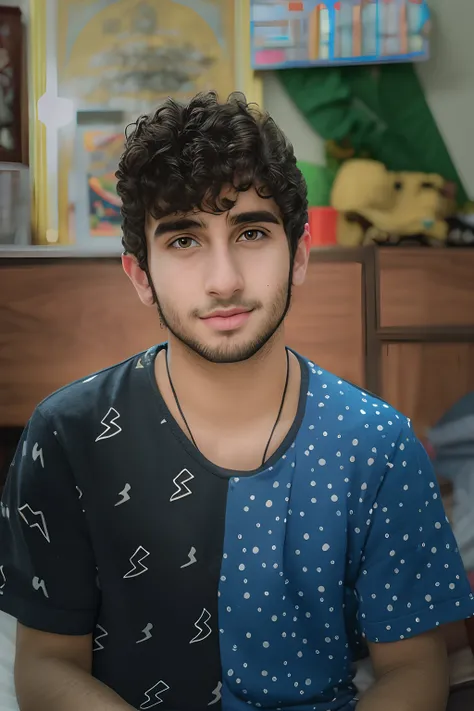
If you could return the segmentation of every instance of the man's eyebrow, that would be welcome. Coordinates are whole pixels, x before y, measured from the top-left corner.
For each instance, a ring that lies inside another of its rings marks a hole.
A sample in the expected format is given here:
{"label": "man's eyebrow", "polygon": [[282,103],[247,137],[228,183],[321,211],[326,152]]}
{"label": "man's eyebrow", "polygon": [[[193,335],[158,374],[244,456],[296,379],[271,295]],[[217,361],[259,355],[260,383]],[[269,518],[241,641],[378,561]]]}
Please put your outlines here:
{"label": "man's eyebrow", "polygon": [[264,222],[279,225],[281,225],[281,221],[275,213],[265,210],[257,210],[255,211],[248,211],[231,215],[230,214],[229,221],[232,225],[237,225],[250,224],[260,222]]}
{"label": "man's eyebrow", "polygon": [[[259,222],[280,225],[281,221],[275,213],[265,210],[257,210],[255,211],[250,211],[229,215],[229,221],[231,225],[235,226]],[[164,235],[187,230],[206,227],[205,223],[195,218],[187,217],[178,218],[160,223],[156,228],[154,236],[159,237]]]}
{"label": "man's eyebrow", "polygon": [[183,231],[190,229],[202,228],[205,226],[204,223],[198,220],[187,217],[177,218],[175,220],[171,220],[158,224],[155,230],[155,236],[159,237],[166,234]]}

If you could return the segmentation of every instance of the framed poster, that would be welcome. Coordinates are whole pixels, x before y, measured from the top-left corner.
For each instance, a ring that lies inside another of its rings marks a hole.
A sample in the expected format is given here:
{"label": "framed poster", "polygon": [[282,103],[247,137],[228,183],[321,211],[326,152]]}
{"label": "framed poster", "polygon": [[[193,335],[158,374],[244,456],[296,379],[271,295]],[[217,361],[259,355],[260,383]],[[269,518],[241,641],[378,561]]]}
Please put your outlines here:
{"label": "framed poster", "polygon": [[251,48],[253,69],[268,70],[300,67],[419,61],[429,58],[429,48],[430,14],[426,0],[326,0],[322,3],[318,0],[251,0]]}
{"label": "framed poster", "polygon": [[124,133],[122,127],[108,124],[93,126],[79,126],[76,132],[75,147],[73,161],[74,168],[69,181],[69,204],[75,204],[74,220],[75,242],[78,247],[89,247],[93,244],[96,248],[105,249],[112,243],[121,243],[121,224],[120,201],[116,191],[116,183],[115,172],[124,147]]}
{"label": "framed poster", "polygon": [[[60,243],[94,246],[120,245],[120,236],[114,211],[112,176],[118,162],[120,142],[125,126],[142,114],[154,111],[167,96],[186,101],[200,91],[215,89],[223,99],[234,90],[244,91],[250,100],[261,104],[261,86],[250,65],[250,0],[30,0],[33,86],[33,168],[37,198],[35,202],[35,241],[43,244]],[[103,208],[111,221],[99,215]],[[103,175],[89,173],[104,169]]]}

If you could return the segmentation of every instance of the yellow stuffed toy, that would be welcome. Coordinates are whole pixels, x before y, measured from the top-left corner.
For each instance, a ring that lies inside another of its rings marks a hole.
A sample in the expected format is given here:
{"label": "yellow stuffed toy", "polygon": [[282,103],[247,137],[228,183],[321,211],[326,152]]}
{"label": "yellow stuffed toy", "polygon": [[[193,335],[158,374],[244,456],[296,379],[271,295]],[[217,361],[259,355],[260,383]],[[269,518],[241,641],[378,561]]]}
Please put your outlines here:
{"label": "yellow stuffed toy", "polygon": [[455,212],[455,190],[453,185],[437,174],[431,174],[388,171],[382,163],[373,160],[355,159],[345,162],[338,172],[332,189],[331,204],[338,212],[337,242],[345,246],[356,246],[372,242],[381,243],[397,243],[407,238],[417,238],[437,246],[445,245],[449,229],[446,218]]}

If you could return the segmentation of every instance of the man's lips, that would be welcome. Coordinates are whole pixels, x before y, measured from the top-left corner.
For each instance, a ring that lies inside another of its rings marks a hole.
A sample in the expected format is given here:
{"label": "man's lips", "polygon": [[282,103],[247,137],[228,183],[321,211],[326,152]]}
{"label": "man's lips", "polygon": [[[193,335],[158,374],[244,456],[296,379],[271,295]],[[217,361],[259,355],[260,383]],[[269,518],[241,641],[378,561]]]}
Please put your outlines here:
{"label": "man's lips", "polygon": [[205,320],[215,318],[228,318],[240,314],[249,313],[248,309],[239,308],[230,309],[222,310],[215,311],[208,315],[209,316],[201,317]]}
{"label": "man's lips", "polygon": [[253,311],[240,308],[233,308],[235,309],[220,310],[213,312],[207,316],[202,318],[202,321],[211,328],[217,331],[232,331],[237,329],[246,323],[252,312]]}

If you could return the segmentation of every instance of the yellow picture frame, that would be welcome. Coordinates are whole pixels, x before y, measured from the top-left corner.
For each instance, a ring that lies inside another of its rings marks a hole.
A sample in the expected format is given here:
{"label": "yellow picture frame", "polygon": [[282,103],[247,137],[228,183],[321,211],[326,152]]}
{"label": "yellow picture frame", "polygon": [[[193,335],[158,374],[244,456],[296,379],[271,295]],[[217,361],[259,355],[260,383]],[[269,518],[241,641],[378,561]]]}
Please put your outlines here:
{"label": "yellow picture frame", "polygon": [[[64,13],[65,0],[30,0],[29,50],[30,64],[30,150],[33,198],[32,203],[32,231],[34,243],[44,245],[81,245],[85,240],[79,240],[76,231],[68,184],[74,161],[76,122],[72,121],[58,122],[58,102],[71,103],[71,97],[65,98],[61,94],[60,74],[63,64],[58,69],[58,55],[60,46],[58,26],[61,19],[58,7]],[[233,86],[229,86],[230,91],[243,91],[249,101],[262,105],[262,81],[251,68],[250,15],[250,0],[219,0],[219,4],[226,2],[231,9],[233,24]],[[163,0],[165,4],[185,5],[187,0]],[[88,247],[92,248],[98,244],[92,238]],[[135,0],[116,0],[125,3]],[[94,0],[83,0],[84,6],[89,2]],[[50,104],[52,96],[55,101],[54,105]],[[110,246],[116,250],[118,244]],[[136,116],[144,112],[137,111]]]}

